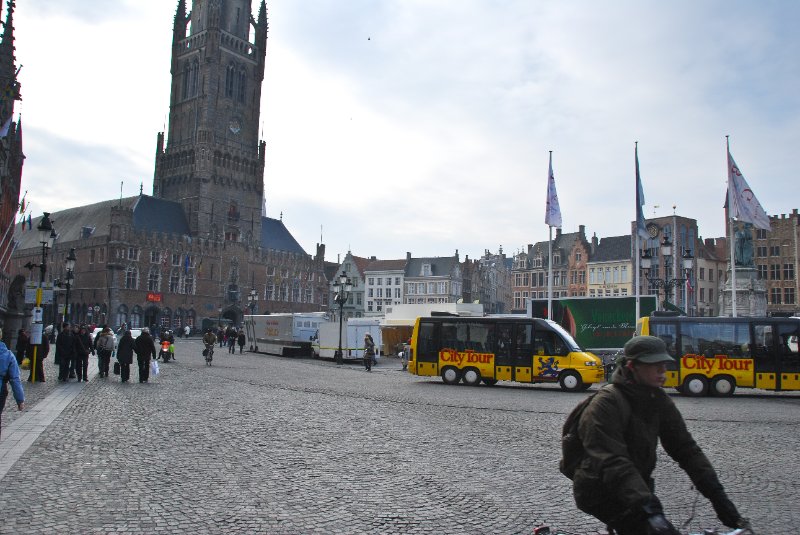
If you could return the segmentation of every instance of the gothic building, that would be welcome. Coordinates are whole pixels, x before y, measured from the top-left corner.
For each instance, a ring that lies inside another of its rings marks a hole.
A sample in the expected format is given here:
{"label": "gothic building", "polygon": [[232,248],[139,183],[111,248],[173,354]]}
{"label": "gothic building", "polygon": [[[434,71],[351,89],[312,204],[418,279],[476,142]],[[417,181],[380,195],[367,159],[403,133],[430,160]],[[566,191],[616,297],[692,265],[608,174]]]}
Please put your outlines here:
{"label": "gothic building", "polygon": [[[22,151],[22,120],[13,121],[15,101],[20,99],[20,85],[17,79],[18,70],[15,55],[13,16],[15,5],[14,0],[7,3],[5,20],[0,45],[0,326],[6,327],[11,318],[16,327],[24,313],[24,304],[16,298],[19,292],[15,290],[13,298],[9,301],[12,278],[10,272],[11,257],[14,245],[12,229],[17,215],[20,211],[20,187],[24,155]],[[9,341],[14,331],[14,327],[4,329],[5,341]]]}
{"label": "gothic building", "polygon": [[[318,244],[313,255],[307,254],[280,220],[266,217],[264,181],[267,144],[258,137],[262,82],[264,78],[268,26],[266,4],[261,0],[256,18],[251,13],[251,0],[194,0],[188,13],[186,0],[179,0],[174,21],[170,68],[172,74],[168,130],[157,134],[152,195],[139,195],[56,212],[50,216],[58,236],[49,258],[48,280],[66,281],[64,259],[73,247],[77,258],[67,317],[73,321],[102,324],[178,328],[188,324],[196,328],[225,319],[238,325],[244,313],[327,310],[327,280],[324,273],[324,245]],[[41,256],[37,235],[19,227],[14,231],[18,245],[11,268],[28,276],[22,265]],[[56,304],[45,311],[56,322]]]}

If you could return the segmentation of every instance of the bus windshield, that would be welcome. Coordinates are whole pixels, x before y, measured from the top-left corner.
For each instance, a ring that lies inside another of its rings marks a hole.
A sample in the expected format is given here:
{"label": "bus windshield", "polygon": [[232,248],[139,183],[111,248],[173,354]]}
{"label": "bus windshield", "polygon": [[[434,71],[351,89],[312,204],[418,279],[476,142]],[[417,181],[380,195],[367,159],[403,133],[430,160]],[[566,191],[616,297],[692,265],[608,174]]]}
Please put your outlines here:
{"label": "bus windshield", "polygon": [[571,335],[558,324],[550,320],[547,320],[548,324],[562,336],[565,342],[569,347],[571,351],[581,351],[581,349]]}

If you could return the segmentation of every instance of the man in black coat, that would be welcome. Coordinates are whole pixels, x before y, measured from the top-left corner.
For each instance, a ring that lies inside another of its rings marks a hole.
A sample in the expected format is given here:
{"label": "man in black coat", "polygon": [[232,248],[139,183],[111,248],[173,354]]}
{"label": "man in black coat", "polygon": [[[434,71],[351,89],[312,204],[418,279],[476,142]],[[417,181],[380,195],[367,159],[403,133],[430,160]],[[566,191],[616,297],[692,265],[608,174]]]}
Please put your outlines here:
{"label": "man in black coat", "polygon": [[59,382],[67,382],[71,366],[75,357],[75,342],[73,334],[69,324],[64,322],[62,329],[56,340],[56,350],[55,357],[56,361],[59,365]]}
{"label": "man in black coat", "polygon": [[149,329],[145,327],[136,339],[134,343],[134,350],[137,355],[137,360],[139,368],[139,383],[149,382],[150,364],[151,359],[156,358],[157,354],[153,339],[150,334]]}

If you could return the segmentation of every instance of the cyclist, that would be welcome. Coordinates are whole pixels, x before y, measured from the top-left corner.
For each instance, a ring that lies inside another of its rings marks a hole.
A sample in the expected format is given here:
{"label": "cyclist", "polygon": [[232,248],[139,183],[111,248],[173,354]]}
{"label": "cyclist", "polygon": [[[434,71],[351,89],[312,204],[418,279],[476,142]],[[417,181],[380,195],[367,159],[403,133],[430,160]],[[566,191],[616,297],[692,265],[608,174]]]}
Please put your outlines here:
{"label": "cyclist", "polygon": [[210,361],[212,357],[214,348],[217,338],[214,334],[211,329],[207,329],[204,335],[202,340],[206,350],[206,360]]}
{"label": "cyclist", "polygon": [[654,481],[651,476],[656,466],[656,450],[659,440],[668,454],[685,470],[697,489],[711,502],[720,521],[727,526],[735,528],[749,528],[749,523],[740,514],[725,492],[710,462],[687,429],[685,422],[674,403],[662,388],[666,378],[666,363],[672,360],[662,339],[650,336],[636,336],[625,344],[623,357],[614,372],[611,381],[616,392],[606,389],[599,391],[580,417],[577,431],[586,452],[573,477],[575,502],[580,509],[606,523],[610,532],[622,535],[680,535],[673,525],[665,518],[661,504],[654,492]]}

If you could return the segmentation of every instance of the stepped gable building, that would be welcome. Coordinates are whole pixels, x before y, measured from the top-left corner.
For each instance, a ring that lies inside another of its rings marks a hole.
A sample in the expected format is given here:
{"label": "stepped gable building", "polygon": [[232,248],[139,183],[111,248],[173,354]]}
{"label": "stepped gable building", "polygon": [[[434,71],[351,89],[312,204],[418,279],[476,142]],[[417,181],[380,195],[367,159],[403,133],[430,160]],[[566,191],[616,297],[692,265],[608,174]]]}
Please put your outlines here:
{"label": "stepped gable building", "polygon": [[[324,272],[324,245],[318,244],[313,257],[305,252],[280,219],[267,218],[263,212],[266,143],[258,138],[261,90],[264,77],[268,26],[266,4],[261,0],[257,17],[251,16],[251,0],[230,0],[222,2],[195,0],[189,13],[186,0],[179,0],[174,22],[170,69],[172,76],[168,130],[157,135],[153,194],[101,202],[55,213],[51,217],[58,236],[50,258],[49,278],[65,280],[64,259],[74,247],[77,259],[67,318],[75,322],[167,328],[210,325],[224,319],[239,325],[249,304],[255,313],[326,310],[328,303],[328,284]],[[35,233],[16,228],[15,238],[21,242],[12,262],[18,273],[27,261],[38,261],[40,254]],[[55,305],[48,311],[55,322]]]}
{"label": "stepped gable building", "polygon": [[[589,258],[590,245],[585,236],[585,225],[579,225],[579,231],[574,233],[562,233],[561,229],[557,228],[552,247],[553,298],[573,296],[585,296],[587,289],[585,280],[586,264]],[[547,299],[549,262],[548,240],[527,245],[527,250],[519,253],[515,257],[512,272],[513,313],[526,313],[528,299]]]}
{"label": "stepped gable building", "polygon": [[5,22],[0,43],[0,326],[4,327],[4,340],[12,347],[11,340],[21,324],[24,316],[24,303],[21,296],[23,280],[18,281],[11,296],[12,276],[10,272],[10,259],[15,246],[13,228],[17,214],[25,211],[20,209],[20,186],[24,156],[22,148],[22,121],[13,121],[15,102],[21,99],[15,55],[13,15],[16,3],[11,0],[7,4]]}

